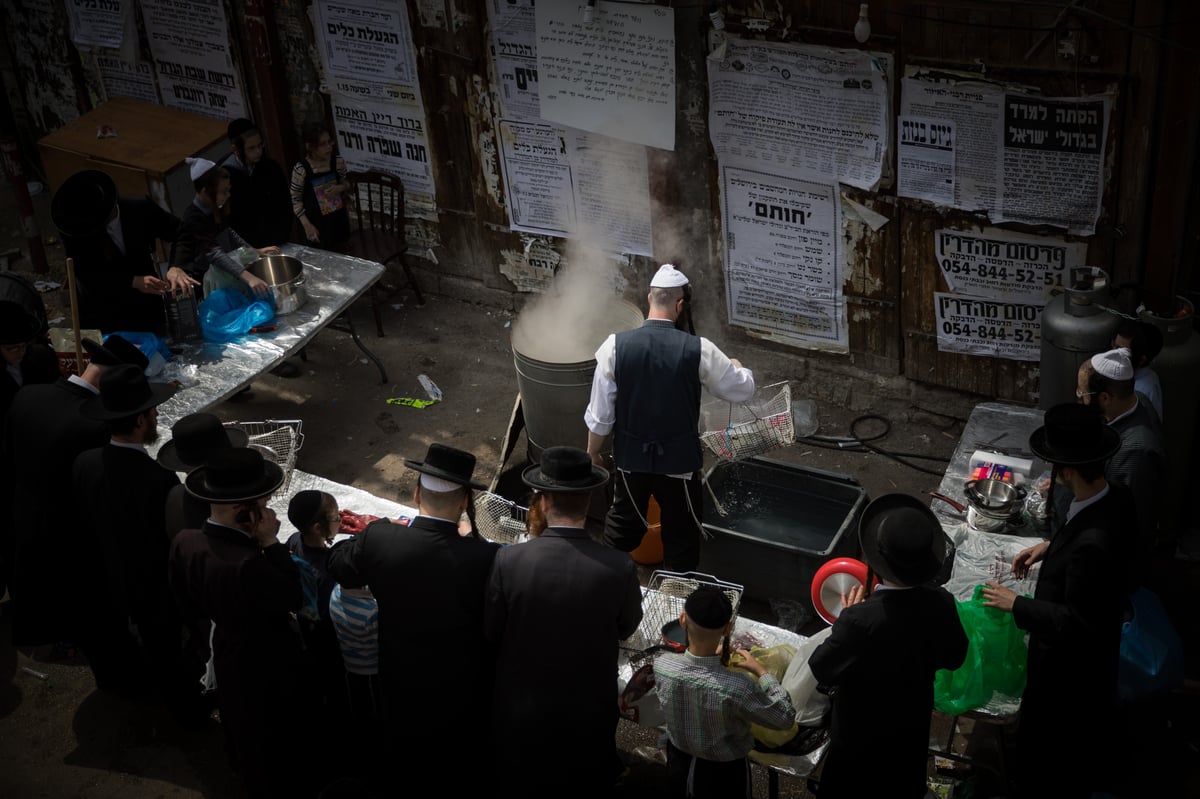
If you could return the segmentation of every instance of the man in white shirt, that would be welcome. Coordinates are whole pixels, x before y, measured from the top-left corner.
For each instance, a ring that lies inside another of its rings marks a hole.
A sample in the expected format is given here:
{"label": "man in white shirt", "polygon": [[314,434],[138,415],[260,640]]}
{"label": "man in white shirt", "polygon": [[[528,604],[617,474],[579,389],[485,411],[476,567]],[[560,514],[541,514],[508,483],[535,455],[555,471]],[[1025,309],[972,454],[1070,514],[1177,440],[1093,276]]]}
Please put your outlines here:
{"label": "man in white shirt", "polygon": [[642,327],[609,336],[596,352],[596,365],[590,399],[584,418],[588,431],[588,453],[596,465],[602,465],[601,449],[608,434],[613,433],[613,456],[616,468],[613,503],[606,516],[605,535],[611,546],[630,553],[639,546],[648,526],[645,515],[652,496],[660,508],[665,569],[684,572],[693,570],[699,562],[702,504],[699,472],[703,460],[698,430],[701,387],[724,401],[746,401],[755,394],[754,374],[705,339],[677,329],[677,322],[686,310],[685,290],[689,280],[671,264],[665,264],[655,273],[648,296],[649,313]]}

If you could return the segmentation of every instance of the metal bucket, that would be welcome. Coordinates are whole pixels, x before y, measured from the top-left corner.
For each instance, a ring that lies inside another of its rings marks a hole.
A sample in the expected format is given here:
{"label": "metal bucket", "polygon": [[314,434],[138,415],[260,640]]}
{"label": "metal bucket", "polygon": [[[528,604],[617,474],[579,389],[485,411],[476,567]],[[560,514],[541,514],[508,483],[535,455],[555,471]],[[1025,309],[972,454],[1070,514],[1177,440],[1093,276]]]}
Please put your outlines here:
{"label": "metal bucket", "polygon": [[276,315],[284,315],[299,309],[307,300],[302,262],[293,256],[281,255],[267,255],[249,264],[246,269],[272,287]]}

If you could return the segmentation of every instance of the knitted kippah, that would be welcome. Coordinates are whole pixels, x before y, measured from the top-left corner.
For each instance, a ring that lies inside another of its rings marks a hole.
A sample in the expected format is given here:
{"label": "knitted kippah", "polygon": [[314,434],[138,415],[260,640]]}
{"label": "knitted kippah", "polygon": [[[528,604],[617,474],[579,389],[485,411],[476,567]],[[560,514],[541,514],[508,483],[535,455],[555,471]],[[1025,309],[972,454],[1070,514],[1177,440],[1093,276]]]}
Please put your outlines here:
{"label": "knitted kippah", "polygon": [[288,519],[296,529],[302,531],[315,522],[320,512],[323,500],[323,492],[316,490],[302,490],[293,496],[289,503],[288,510]]}
{"label": "knitted kippah", "polygon": [[686,600],[684,610],[690,620],[700,627],[712,630],[721,629],[731,620],[733,613],[732,603],[722,590],[714,586],[702,586],[693,591]]}

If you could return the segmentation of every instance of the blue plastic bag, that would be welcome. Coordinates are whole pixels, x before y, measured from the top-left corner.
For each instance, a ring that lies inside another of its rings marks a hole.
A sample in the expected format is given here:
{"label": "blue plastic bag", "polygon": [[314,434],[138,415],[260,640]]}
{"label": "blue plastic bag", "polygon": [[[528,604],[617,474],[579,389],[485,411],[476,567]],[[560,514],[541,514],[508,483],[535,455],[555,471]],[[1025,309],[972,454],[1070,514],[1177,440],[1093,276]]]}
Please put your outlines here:
{"label": "blue plastic bag", "polygon": [[230,289],[217,289],[208,295],[198,308],[202,334],[206,340],[221,343],[229,342],[248,332],[253,327],[270,323],[274,318],[274,305],[270,300],[251,299],[239,291]]}
{"label": "blue plastic bag", "polygon": [[1118,699],[1124,703],[1163,694],[1183,684],[1184,676],[1183,650],[1181,638],[1171,623],[1158,597],[1143,586],[1131,595],[1133,618],[1124,623],[1121,636],[1118,678]]}

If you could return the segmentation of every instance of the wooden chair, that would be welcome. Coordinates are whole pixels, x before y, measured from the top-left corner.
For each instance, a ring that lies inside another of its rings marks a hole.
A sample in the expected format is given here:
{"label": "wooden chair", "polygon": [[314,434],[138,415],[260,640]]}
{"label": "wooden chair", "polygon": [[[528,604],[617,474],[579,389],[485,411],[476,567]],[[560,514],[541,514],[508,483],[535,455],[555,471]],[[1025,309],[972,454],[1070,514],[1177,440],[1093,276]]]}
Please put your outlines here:
{"label": "wooden chair", "polygon": [[[351,188],[348,195],[353,232],[346,244],[346,252],[353,256],[382,263],[387,268],[392,261],[399,263],[419,305],[424,305],[423,296],[406,260],[406,234],[404,222],[404,186],[398,177],[384,172],[374,170],[362,172],[352,172],[347,175]],[[372,309],[379,338],[384,336],[379,308],[380,303],[388,301],[397,289],[387,289],[381,280],[371,287],[370,294]]]}

